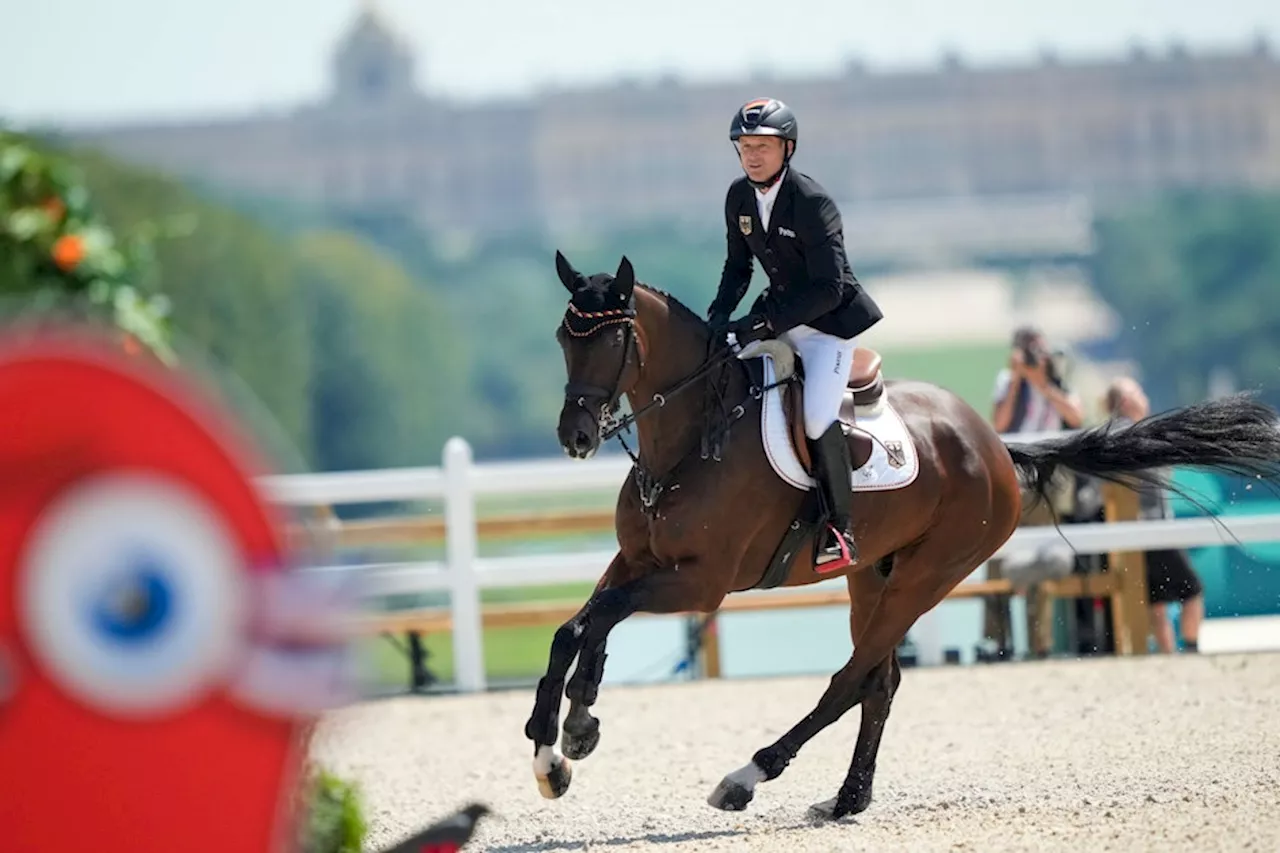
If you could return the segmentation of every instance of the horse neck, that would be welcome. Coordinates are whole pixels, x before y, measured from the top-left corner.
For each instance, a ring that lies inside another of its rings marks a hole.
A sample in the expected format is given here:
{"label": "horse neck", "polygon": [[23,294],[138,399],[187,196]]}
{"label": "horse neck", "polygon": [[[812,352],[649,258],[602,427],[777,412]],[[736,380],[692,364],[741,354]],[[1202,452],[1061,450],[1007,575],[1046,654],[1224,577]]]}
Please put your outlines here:
{"label": "horse neck", "polygon": [[[649,291],[637,288],[637,333],[644,340],[645,360],[637,382],[627,396],[633,412],[653,402],[655,394],[667,395],[680,382],[698,370],[707,355],[708,337],[689,319],[681,317],[661,298]],[[674,465],[697,444],[703,421],[705,379],[698,379],[666,401],[665,405],[653,407],[635,423],[641,458],[648,469],[663,470]]]}

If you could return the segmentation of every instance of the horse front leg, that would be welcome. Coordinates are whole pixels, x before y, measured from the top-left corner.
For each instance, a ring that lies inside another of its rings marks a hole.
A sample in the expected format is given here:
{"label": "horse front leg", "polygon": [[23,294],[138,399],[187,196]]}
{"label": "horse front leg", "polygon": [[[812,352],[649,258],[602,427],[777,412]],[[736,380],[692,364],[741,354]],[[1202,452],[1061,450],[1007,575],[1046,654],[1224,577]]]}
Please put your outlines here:
{"label": "horse front leg", "polygon": [[564,678],[573,656],[586,649],[601,653],[590,669],[585,669],[581,685],[584,691],[578,700],[594,699],[603,662],[603,649],[609,632],[624,619],[637,612],[668,613],[695,610],[708,612],[718,606],[727,590],[708,593],[706,579],[682,564],[678,569],[664,569],[617,586],[599,590],[577,615],[558,630],[552,644],[551,662],[547,674],[539,683],[533,714],[526,726],[526,734],[534,744],[534,774],[544,798],[558,798],[567,791],[571,778],[571,767],[565,756],[556,751],[560,691],[564,689]]}
{"label": "horse front leg", "polygon": [[607,637],[595,646],[584,645],[579,654],[577,666],[565,689],[565,697],[569,699],[569,708],[563,724],[563,750],[566,757],[573,760],[580,760],[589,756],[598,745],[600,725],[598,719],[588,711],[596,702],[606,659]]}
{"label": "horse front leg", "polygon": [[[606,657],[607,637],[594,646],[584,643],[578,655],[577,665],[565,688],[564,696],[571,702],[563,724],[563,751],[566,758],[578,761],[589,756],[599,743],[599,721],[589,713],[589,708],[596,703]],[[593,592],[593,596],[625,579],[626,563],[619,554],[611,564]]]}
{"label": "horse front leg", "polygon": [[567,671],[580,650],[585,630],[587,616],[595,597],[594,593],[581,610],[556,630],[552,640],[547,670],[537,685],[533,710],[525,728],[525,733],[535,744],[534,770],[540,790],[545,798],[559,797],[568,788],[571,772],[567,763],[554,750],[558,729],[561,691]]}

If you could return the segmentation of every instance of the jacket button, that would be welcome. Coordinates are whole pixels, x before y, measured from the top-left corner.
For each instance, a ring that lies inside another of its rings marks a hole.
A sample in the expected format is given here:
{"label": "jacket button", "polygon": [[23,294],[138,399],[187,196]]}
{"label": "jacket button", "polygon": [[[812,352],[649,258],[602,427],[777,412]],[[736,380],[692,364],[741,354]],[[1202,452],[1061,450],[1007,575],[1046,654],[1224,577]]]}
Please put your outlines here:
{"label": "jacket button", "polygon": [[778,274],[779,272],[779,268],[775,266],[770,268],[770,272],[773,274]]}

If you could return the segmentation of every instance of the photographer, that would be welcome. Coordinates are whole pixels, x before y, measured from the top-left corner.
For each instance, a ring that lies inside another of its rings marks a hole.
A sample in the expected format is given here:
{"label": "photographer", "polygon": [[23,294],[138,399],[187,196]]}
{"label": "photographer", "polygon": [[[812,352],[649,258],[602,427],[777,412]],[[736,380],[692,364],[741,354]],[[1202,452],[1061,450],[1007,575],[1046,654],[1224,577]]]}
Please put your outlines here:
{"label": "photographer", "polygon": [[[1080,428],[1084,422],[1081,400],[1070,390],[1039,329],[1026,325],[1015,332],[1008,366],[997,375],[994,397],[993,425],[999,433],[1010,435]],[[1072,560],[1049,552],[1005,566],[1005,560],[991,560],[986,568],[988,579],[1008,577],[1025,592],[1029,644],[1033,658],[1047,655],[1052,647],[1052,602],[1039,594],[1038,580],[1071,572]],[[1073,522],[1079,506],[1078,493],[1086,484],[1069,475],[1058,475],[1051,484],[1049,504],[1024,505],[1020,525],[1034,526],[1052,524],[1057,516],[1058,521]],[[980,654],[1006,660],[1013,652],[1008,596],[992,596],[985,602],[984,623],[985,651]]]}
{"label": "photographer", "polygon": [[993,425],[999,433],[1019,433],[1079,428],[1083,422],[1083,411],[1079,400],[1066,386],[1058,371],[1058,367],[1039,330],[1029,325],[1015,331],[1008,367],[999,373],[996,383]]}

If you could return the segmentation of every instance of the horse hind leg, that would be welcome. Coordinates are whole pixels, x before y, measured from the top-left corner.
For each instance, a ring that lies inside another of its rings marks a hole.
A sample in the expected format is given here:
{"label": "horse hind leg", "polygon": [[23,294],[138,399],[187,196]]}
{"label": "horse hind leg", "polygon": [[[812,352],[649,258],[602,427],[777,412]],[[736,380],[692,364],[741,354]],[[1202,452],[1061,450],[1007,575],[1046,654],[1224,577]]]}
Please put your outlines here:
{"label": "horse hind leg", "polygon": [[872,687],[861,704],[862,716],[854,753],[848,774],[837,797],[812,807],[811,811],[817,816],[827,818],[835,817],[838,810],[843,814],[857,814],[866,810],[871,804],[876,761],[881,739],[890,711],[892,700],[901,680],[901,667],[895,651],[871,673]]}
{"label": "horse hind leg", "polygon": [[[760,782],[775,778],[799,749],[799,744],[790,750],[788,738],[796,729],[772,746],[756,753],[751,762],[723,779],[708,799],[708,803],[719,809],[733,811],[745,809],[754,796],[754,788]],[[893,558],[885,557],[874,567],[847,575],[851,602],[851,635],[857,650],[859,629],[877,609],[886,586]],[[870,685],[865,689],[849,683],[854,662],[852,658],[850,662],[832,677],[831,683],[819,706],[805,720],[811,720],[823,707],[824,703],[829,704],[838,691],[846,690],[852,693],[845,708],[837,714],[836,718],[857,703],[859,695],[872,689]],[[780,759],[779,753],[789,753]]]}
{"label": "horse hind leg", "polygon": [[945,599],[950,590],[972,572],[982,560],[976,555],[946,560],[939,557],[938,548],[927,541],[913,552],[896,561],[885,595],[869,619],[860,637],[855,640],[855,658],[859,647],[888,650],[881,662],[873,669],[864,695],[862,721],[849,770],[835,798],[812,807],[810,812],[817,816],[834,819],[863,812],[871,805],[877,755],[894,696],[901,680],[901,669],[896,654],[896,648],[917,619]]}
{"label": "horse hind leg", "polygon": [[[836,673],[814,709],[773,744],[758,751],[749,764],[724,778],[707,802],[725,810],[742,810],[752,798],[755,784],[777,778],[809,740],[842,717],[848,710],[875,694],[885,681],[877,676],[917,618],[944,599],[950,589],[971,572],[977,561],[948,559],[941,551],[940,540],[925,540],[908,551],[898,553],[882,595],[871,610],[848,664]],[[864,742],[863,761],[855,762],[829,814],[836,818],[852,813],[861,795],[852,769],[859,766],[864,771],[874,766],[874,753],[879,747],[879,733],[869,730]]]}
{"label": "horse hind leg", "polygon": [[[895,650],[870,673],[870,689],[861,704],[862,715],[852,763],[841,792],[850,814],[863,812],[871,804],[876,758],[894,694],[901,681],[901,668]],[[851,605],[850,623],[851,639],[857,645],[886,586],[893,560],[883,560],[876,568],[884,571],[855,573],[848,576]],[[835,813],[838,797],[814,806],[811,810],[819,816],[830,817]]]}

